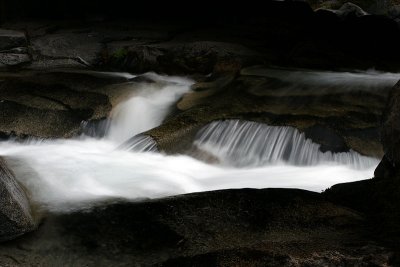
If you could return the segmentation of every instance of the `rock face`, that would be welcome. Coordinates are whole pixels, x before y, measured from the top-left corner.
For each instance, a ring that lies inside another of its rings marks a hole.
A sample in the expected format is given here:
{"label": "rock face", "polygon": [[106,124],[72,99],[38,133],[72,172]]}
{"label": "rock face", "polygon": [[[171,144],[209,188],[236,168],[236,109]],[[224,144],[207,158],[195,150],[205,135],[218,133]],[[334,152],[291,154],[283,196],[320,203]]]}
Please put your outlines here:
{"label": "rock face", "polygon": [[350,210],[336,206],[322,199],[319,194],[298,190],[272,189],[256,190],[244,189],[200,193],[137,203],[129,203],[111,204],[88,211],[49,216],[35,233],[6,244],[1,244],[0,265],[10,264],[12,260],[24,265],[52,266],[62,262],[72,266],[130,266],[133,262],[138,266],[237,266],[259,266],[266,263],[270,266],[311,266],[331,265],[335,266],[343,264],[368,266],[374,263],[381,267],[390,263],[391,251],[376,245],[366,237],[363,217]]}
{"label": "rock face", "polygon": [[24,190],[16,180],[13,173],[7,167],[4,159],[0,158],[0,241],[10,240],[31,231],[35,229],[37,225],[33,217],[30,205]]}

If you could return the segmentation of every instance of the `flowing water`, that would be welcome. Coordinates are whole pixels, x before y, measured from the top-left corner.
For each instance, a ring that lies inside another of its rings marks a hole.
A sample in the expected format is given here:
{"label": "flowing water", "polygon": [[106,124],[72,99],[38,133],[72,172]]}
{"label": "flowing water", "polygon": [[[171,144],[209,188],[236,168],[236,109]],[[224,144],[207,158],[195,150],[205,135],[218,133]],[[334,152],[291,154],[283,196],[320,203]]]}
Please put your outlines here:
{"label": "flowing water", "polygon": [[376,163],[375,159],[363,156],[353,151],[339,153],[325,152],[321,152],[319,144],[313,143],[311,139],[306,139],[305,134],[291,127],[274,127],[259,123],[251,122],[244,122],[236,120],[229,120],[214,122],[205,127],[199,132],[195,145],[200,149],[207,152],[216,157],[225,165],[236,166],[240,167],[247,166],[261,166],[269,164],[285,163],[290,165],[305,166],[313,166],[321,164],[337,164],[346,165],[361,170],[374,167]]}
{"label": "flowing water", "polygon": [[[31,201],[42,208],[55,212],[67,212],[74,209],[85,208],[110,199],[130,199],[155,198],[186,193],[231,188],[263,188],[267,187],[296,188],[319,191],[337,183],[354,181],[372,177],[379,160],[362,156],[353,151],[335,154],[330,152],[322,153],[317,145],[293,128],[287,127],[273,127],[263,124],[232,120],[228,121],[214,122],[206,126],[199,132],[194,145],[217,158],[219,163],[209,164],[185,155],[168,156],[158,152],[155,142],[149,137],[140,133],[159,125],[168,114],[173,104],[191,87],[191,80],[173,77],[166,77],[150,74],[155,83],[151,84],[146,83],[128,99],[113,110],[110,122],[106,124],[105,136],[99,139],[86,136],[68,140],[63,139],[57,140],[32,141],[21,143],[10,141],[0,143],[0,154],[6,158],[10,167],[15,173],[18,180],[30,191]],[[131,140],[122,145],[127,139]]]}

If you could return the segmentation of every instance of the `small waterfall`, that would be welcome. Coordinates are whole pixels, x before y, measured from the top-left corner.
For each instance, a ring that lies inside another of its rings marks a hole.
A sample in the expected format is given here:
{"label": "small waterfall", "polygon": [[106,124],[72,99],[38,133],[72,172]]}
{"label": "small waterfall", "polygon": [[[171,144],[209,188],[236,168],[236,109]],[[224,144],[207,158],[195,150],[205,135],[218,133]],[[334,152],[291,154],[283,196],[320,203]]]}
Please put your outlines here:
{"label": "small waterfall", "polygon": [[153,139],[142,132],[159,125],[163,121],[173,105],[190,87],[192,81],[186,79],[160,76],[151,73],[146,75],[142,83],[132,82],[132,97],[114,108],[111,118],[104,121],[84,123],[83,128],[87,130],[86,135],[74,140],[40,140],[21,143],[11,140],[0,143],[0,155],[5,158],[21,184],[28,189],[31,200],[35,205],[51,212],[68,212],[72,210],[91,207],[108,200],[154,198],[194,192],[233,188],[265,188],[269,187],[290,188],[298,188],[316,191],[320,191],[338,183],[355,181],[372,177],[374,169],[378,163],[376,159],[364,157],[354,152],[333,154],[319,152],[319,145],[313,143],[292,127],[273,127],[263,124],[231,120],[211,123],[199,132],[195,144],[198,148],[218,157],[222,164],[208,164],[188,156],[178,155],[173,156],[160,153],[140,153],[144,152],[157,152],[157,146]]}
{"label": "small waterfall", "polygon": [[293,165],[309,166],[326,163],[348,165],[358,169],[365,169],[375,165],[377,160],[363,156],[353,151],[342,153],[320,152],[320,145],[313,143],[311,139],[306,139],[304,133],[300,133],[297,129],[290,127],[285,127],[269,126],[265,124],[253,122],[234,120],[229,120],[225,121],[216,121],[211,123],[200,130],[196,138],[195,144],[198,148],[211,154],[219,159],[222,164],[240,167],[249,166],[260,166],[268,164],[284,162]]}
{"label": "small waterfall", "polygon": [[157,144],[151,136],[139,134],[128,140],[121,145],[120,144],[119,149],[127,150],[137,152],[157,152],[158,150]]}
{"label": "small waterfall", "polygon": [[120,104],[113,110],[110,124],[106,133],[106,138],[117,143],[121,143],[138,134],[151,129],[161,124],[171,107],[182,95],[188,91],[193,83],[190,79],[166,77],[146,73],[145,77],[155,81],[154,83],[146,83],[139,87],[131,98]]}

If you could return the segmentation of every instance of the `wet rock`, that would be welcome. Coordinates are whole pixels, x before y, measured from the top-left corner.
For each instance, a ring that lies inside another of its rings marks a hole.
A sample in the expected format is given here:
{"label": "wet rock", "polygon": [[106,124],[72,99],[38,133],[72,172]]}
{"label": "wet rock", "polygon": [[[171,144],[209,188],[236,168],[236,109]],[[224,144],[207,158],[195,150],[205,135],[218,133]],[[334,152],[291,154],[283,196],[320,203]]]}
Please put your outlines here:
{"label": "wet rock", "polygon": [[31,208],[26,194],[23,188],[17,181],[12,171],[8,168],[4,159],[0,158],[0,241],[10,240],[31,231],[35,229],[37,225],[33,217]]}
{"label": "wet rock", "polygon": [[279,79],[267,77],[268,69],[264,74],[259,70],[244,69],[238,77],[230,74],[209,77],[207,80],[194,84],[191,91],[183,96],[176,106],[178,111],[174,116],[168,117],[162,125],[148,132],[157,142],[161,150],[170,153],[183,153],[190,149],[197,131],[202,127],[215,120],[237,119],[260,122],[273,126],[292,126],[304,133],[315,142],[321,144],[321,150],[341,152],[352,149],[366,155],[379,157],[383,155],[381,146],[379,142],[379,133],[378,129],[386,100],[385,95],[389,89],[380,91],[378,95],[373,92],[343,91],[331,87],[328,91],[321,90],[321,86],[303,86]]}

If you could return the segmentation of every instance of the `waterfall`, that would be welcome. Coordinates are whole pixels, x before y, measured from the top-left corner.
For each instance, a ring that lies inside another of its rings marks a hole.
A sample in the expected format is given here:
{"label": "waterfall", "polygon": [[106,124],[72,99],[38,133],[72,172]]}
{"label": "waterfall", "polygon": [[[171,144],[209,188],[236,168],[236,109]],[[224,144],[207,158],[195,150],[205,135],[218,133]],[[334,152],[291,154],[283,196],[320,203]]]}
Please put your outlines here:
{"label": "waterfall", "polygon": [[311,139],[306,139],[305,134],[292,127],[273,127],[261,123],[233,120],[213,122],[201,129],[196,138],[195,145],[200,149],[218,158],[222,164],[241,167],[246,166],[258,166],[283,162],[293,165],[300,165],[307,166],[321,164],[339,164],[348,165],[358,169],[364,169],[376,165],[376,160],[368,157],[363,156],[353,151],[341,153],[323,152],[320,151],[320,145],[313,143]]}
{"label": "waterfall", "polygon": [[146,77],[154,81],[154,83],[145,83],[135,90],[134,95],[126,101],[118,105],[112,112],[111,122],[106,133],[106,137],[114,142],[121,143],[127,140],[133,136],[153,128],[161,124],[170,108],[182,95],[188,91],[193,82],[187,79],[174,77],[176,78],[159,76],[154,74],[146,74]]}
{"label": "waterfall", "polygon": [[[131,97],[113,109],[111,118],[95,126],[87,124],[88,134],[75,139],[43,140],[20,143],[12,140],[0,143],[0,156],[4,157],[18,179],[28,191],[32,201],[36,207],[52,212],[67,212],[78,209],[89,208],[105,201],[124,199],[131,200],[162,197],[187,193],[230,188],[264,188],[268,187],[297,188],[320,191],[336,183],[355,181],[372,177],[378,160],[361,156],[354,152],[334,154],[320,152],[318,145],[313,143],[292,127],[273,127],[252,122],[244,122],[232,120],[212,123],[200,131],[194,144],[200,149],[217,157],[221,163],[209,164],[185,155],[165,155],[158,152],[155,141],[142,132],[160,125],[179,98],[189,90],[192,81],[182,78],[161,76],[149,73],[144,75],[147,80],[140,83],[128,81],[127,85],[132,85]],[[98,131],[103,132],[102,138],[98,138]]]}
{"label": "waterfall", "polygon": [[119,149],[121,149],[138,152],[156,152],[158,151],[157,144],[153,139],[152,137],[145,135],[143,135],[139,134],[130,139],[119,146]]}

